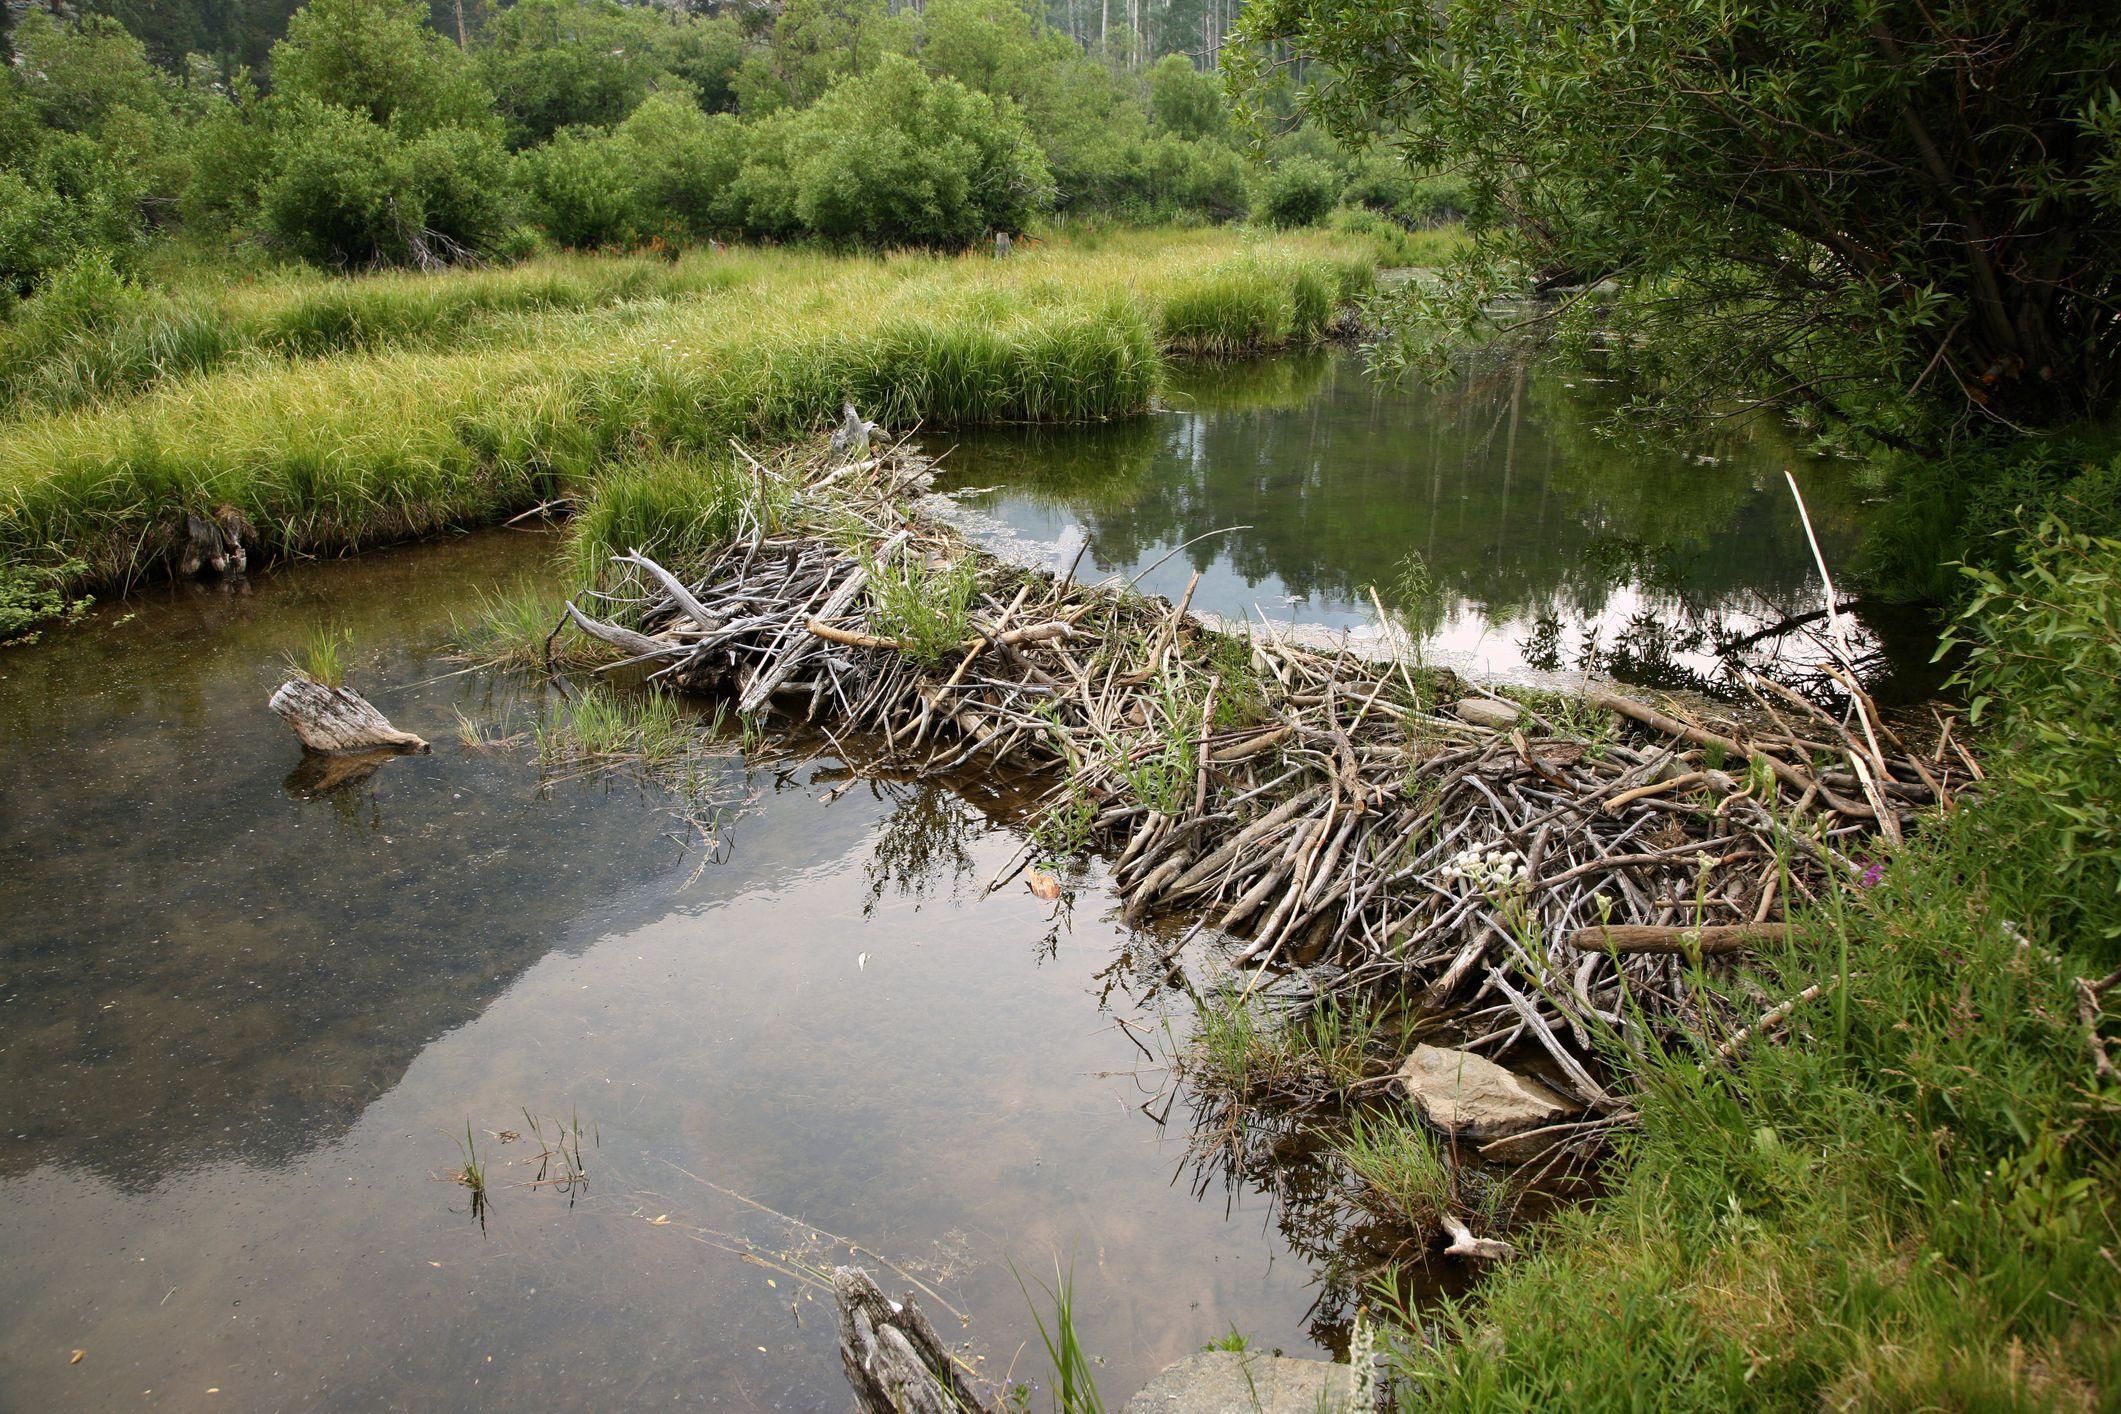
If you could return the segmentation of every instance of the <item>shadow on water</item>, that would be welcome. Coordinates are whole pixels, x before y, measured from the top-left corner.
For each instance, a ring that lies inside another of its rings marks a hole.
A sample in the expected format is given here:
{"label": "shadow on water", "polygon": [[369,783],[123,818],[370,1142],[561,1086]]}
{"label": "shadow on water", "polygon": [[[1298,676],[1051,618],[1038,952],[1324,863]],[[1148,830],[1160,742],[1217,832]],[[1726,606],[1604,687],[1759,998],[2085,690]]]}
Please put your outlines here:
{"label": "shadow on water", "polygon": [[[1234,618],[1250,614],[1344,629],[1373,623],[1372,586],[1440,661],[1485,674],[1596,671],[1662,686],[1698,686],[1713,671],[1717,649],[1740,640],[1753,660],[1803,650],[1766,628],[1821,605],[1820,584],[1781,472],[1797,473],[1831,568],[1846,568],[1861,530],[1863,501],[1853,468],[1808,459],[1759,425],[1681,450],[1619,442],[1599,431],[1596,389],[1542,366],[1506,362],[1439,389],[1382,387],[1364,375],[1357,353],[1336,351],[1256,365],[1201,365],[1182,373],[1156,416],[1094,428],[965,432],[945,465],[974,521],[1048,559],[1087,539],[1094,571],[1133,577],[1193,537],[1220,530],[1144,576],[1141,587],[1175,599],[1198,570],[1194,606]],[[1860,614],[1879,693],[1911,701],[1933,690],[1924,622],[1867,605]]]}

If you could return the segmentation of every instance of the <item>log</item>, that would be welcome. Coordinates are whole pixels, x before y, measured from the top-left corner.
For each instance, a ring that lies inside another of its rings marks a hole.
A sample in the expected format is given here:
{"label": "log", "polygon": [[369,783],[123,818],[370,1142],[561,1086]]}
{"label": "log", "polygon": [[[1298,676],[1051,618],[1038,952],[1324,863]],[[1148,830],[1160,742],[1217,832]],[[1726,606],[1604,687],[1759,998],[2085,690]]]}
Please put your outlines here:
{"label": "log", "polygon": [[396,729],[376,708],[348,688],[327,686],[303,677],[285,681],[270,698],[270,707],[288,723],[307,751],[321,754],[362,753],[387,750],[403,753],[426,753],[430,744],[416,735]]}
{"label": "log", "polygon": [[1001,1414],[1002,1406],[979,1391],[967,1379],[909,1293],[903,1303],[891,1301],[863,1269],[842,1266],[834,1270],[833,1281],[839,1316],[839,1345],[844,1368],[860,1407],[869,1414]]}
{"label": "log", "polygon": [[1576,929],[1568,935],[1569,945],[1580,950],[1624,954],[1671,954],[1713,956],[1737,953],[1759,944],[1781,942],[1787,938],[1787,924],[1767,922],[1730,925],[1682,926],[1619,925]]}

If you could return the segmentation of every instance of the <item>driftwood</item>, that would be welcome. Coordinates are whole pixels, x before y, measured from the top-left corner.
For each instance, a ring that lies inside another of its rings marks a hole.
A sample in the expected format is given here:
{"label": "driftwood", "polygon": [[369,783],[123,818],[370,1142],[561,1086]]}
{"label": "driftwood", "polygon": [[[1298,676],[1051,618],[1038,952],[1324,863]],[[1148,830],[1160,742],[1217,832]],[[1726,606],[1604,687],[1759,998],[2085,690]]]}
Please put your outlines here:
{"label": "driftwood", "polygon": [[400,753],[425,753],[430,744],[416,735],[398,730],[365,699],[345,687],[330,687],[300,676],[284,682],[273,694],[269,706],[294,729],[306,751],[322,754],[371,753],[382,750]]}
{"label": "driftwood", "polygon": [[860,1407],[869,1414],[1001,1414],[1002,1405],[974,1387],[908,1292],[903,1302],[892,1302],[862,1268],[840,1267],[832,1275],[839,1316],[839,1344],[845,1370]]}
{"label": "driftwood", "polygon": [[[1105,852],[1127,922],[1176,911],[1230,933],[1249,988],[1292,963],[1335,970],[1321,985],[1398,988],[1456,1016],[1474,1050],[1540,1049],[1585,1106],[1619,1115],[1626,1103],[1607,1087],[1600,1034],[1646,1049],[1651,1028],[1702,1038],[1728,1034],[1749,1019],[1697,980],[1697,965],[1773,937],[1788,898],[1861,876],[1869,839],[1912,822],[1916,810],[1974,788],[1971,761],[1905,748],[1859,689],[1832,706],[1744,681],[1758,713],[1593,692],[1612,719],[1573,729],[1544,717],[1535,701],[1498,704],[1444,675],[1261,631],[1233,636],[1188,618],[1184,606],[1000,563],[918,510],[931,464],[889,446],[856,464],[808,454],[758,472],[783,479],[787,509],[772,528],[748,521],[725,549],[698,563],[667,567],[638,552],[613,558],[624,578],[574,606],[571,620],[669,688],[723,694],[873,735],[898,764],[916,770],[996,769],[1048,775],[1046,844],[1028,843],[989,889],[1021,875],[1057,833]],[[924,662],[867,581],[873,567],[969,562],[978,582],[968,622],[947,628],[957,647]]]}

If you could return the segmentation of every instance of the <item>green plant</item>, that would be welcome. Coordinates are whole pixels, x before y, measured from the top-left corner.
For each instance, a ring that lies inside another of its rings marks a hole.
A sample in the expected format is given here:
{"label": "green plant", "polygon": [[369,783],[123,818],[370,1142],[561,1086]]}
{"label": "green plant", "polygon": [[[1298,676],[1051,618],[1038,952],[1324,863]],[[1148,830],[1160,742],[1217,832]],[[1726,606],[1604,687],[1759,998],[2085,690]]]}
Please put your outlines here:
{"label": "green plant", "polygon": [[565,596],[535,576],[525,576],[505,585],[477,588],[470,613],[461,617],[452,614],[452,637],[458,650],[481,666],[526,668],[541,665],[564,612]]}
{"label": "green plant", "polygon": [[323,687],[342,688],[346,682],[353,639],[351,628],[327,623],[314,627],[307,636],[301,649],[288,653],[287,662],[290,670]]}
{"label": "green plant", "polygon": [[883,565],[866,559],[867,590],[873,622],[879,635],[899,641],[910,656],[934,668],[955,661],[973,635],[972,610],[980,595],[977,568],[969,558],[942,565],[901,557]]}
{"label": "green plant", "polygon": [[1417,1120],[1397,1109],[1359,1112],[1349,1117],[1344,1135],[1334,1142],[1334,1151],[1359,1182],[1358,1202],[1379,1215],[1417,1229],[1432,1229],[1443,1215],[1456,1211],[1460,1204],[1459,1172],[1435,1137]]}
{"label": "green plant", "polygon": [[1324,220],[1340,200],[1341,178],[1329,165],[1313,158],[1298,156],[1268,167],[1257,179],[1252,204],[1254,216],[1273,225],[1287,227],[1318,224]]}
{"label": "green plant", "polygon": [[1076,1329],[1071,1271],[1063,1271],[1056,1260],[1056,1283],[1051,1289],[1039,1284],[1052,1309],[1052,1324],[1050,1328],[1019,1273],[1016,1279],[1028,1302],[1032,1304],[1034,1318],[1049,1359],[1053,1377],[1053,1397],[1058,1414],[1103,1414],[1104,1406],[1096,1386],[1093,1359],[1085,1352]]}
{"label": "green plant", "polygon": [[622,691],[600,682],[575,692],[533,729],[540,760],[545,765],[624,765],[650,770],[666,766],[684,754],[700,737],[673,698],[655,690]]}
{"label": "green plant", "polygon": [[86,568],[78,560],[47,567],[0,561],[0,644],[34,642],[45,627],[74,620],[84,613],[92,601],[87,597],[67,594],[64,585],[79,578]]}

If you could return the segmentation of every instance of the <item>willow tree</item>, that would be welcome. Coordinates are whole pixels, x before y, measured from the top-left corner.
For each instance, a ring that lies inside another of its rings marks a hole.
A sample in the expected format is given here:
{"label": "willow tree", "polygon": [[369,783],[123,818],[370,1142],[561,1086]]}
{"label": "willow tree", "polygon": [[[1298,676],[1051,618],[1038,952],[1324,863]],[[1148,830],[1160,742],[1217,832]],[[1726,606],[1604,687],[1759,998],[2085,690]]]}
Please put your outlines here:
{"label": "willow tree", "polygon": [[[1415,288],[1385,361],[1409,358],[1437,331],[1461,335],[1485,317],[1486,297],[1514,285],[1621,287],[1602,325],[1620,334],[1661,407],[1690,413],[1766,404],[1811,404],[1891,439],[1933,441],[1951,426],[1983,421],[2048,428],[2110,411],[2121,377],[2121,33],[2109,6],[2057,0],[1254,0],[1245,7],[1240,82],[1257,95],[1300,67],[1302,108],[1350,142],[1386,141],[1418,168],[1462,172],[1484,197],[1476,253],[1446,288]],[[1539,315],[1568,324],[1566,298]]]}

